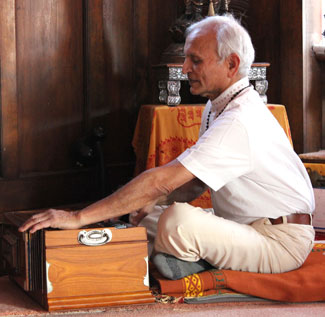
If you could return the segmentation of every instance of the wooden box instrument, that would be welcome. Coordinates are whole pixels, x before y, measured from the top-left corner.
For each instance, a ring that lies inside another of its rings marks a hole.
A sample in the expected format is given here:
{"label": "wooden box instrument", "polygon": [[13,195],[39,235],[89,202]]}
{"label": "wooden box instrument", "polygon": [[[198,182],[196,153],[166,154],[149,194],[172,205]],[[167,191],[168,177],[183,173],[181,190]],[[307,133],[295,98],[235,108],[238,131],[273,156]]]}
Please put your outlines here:
{"label": "wooden box instrument", "polygon": [[120,222],[97,224],[91,227],[74,230],[64,230],[44,229],[32,234],[28,232],[21,233],[16,229],[36,211],[6,212],[5,217],[10,225],[4,227],[2,241],[3,257],[8,267],[10,277],[32,297],[48,311],[99,307],[106,306],[148,303],[155,302],[149,288],[147,241],[146,229],[142,227],[134,227]]}

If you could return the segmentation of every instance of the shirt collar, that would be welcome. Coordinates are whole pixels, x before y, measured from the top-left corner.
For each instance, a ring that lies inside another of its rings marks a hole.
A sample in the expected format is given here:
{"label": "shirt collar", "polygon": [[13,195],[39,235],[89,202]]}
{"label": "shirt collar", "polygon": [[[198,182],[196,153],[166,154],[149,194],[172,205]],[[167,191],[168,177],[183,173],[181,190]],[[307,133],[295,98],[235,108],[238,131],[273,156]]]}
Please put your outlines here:
{"label": "shirt collar", "polygon": [[224,108],[234,95],[235,94],[242,89],[248,86],[249,85],[249,81],[248,77],[244,77],[225,90],[223,93],[213,100],[211,102],[211,111],[214,112],[218,113],[224,109]]}

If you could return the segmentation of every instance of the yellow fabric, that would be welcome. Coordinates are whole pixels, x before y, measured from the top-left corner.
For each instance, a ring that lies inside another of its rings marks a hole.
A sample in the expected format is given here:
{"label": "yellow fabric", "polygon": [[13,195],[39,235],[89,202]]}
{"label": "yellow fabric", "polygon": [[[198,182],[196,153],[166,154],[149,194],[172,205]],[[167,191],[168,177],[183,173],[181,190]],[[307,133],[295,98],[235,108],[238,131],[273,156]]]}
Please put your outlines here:
{"label": "yellow fabric", "polygon": [[175,107],[152,105],[143,105],[140,110],[133,140],[132,144],[136,154],[137,160],[136,175],[146,169],[165,164],[175,158],[187,148],[192,145],[197,141],[200,127],[202,112],[205,106],[201,105],[196,106],[184,105]]}
{"label": "yellow fabric", "polygon": [[285,106],[281,105],[273,104],[267,104],[268,108],[277,120],[283,129],[287,136],[292,146],[293,146],[293,142],[292,141],[290,127],[289,122],[286,111]]}
{"label": "yellow fabric", "polygon": [[[203,110],[205,105],[200,104],[198,105],[180,105],[175,107],[171,107],[164,105],[143,105],[140,110],[132,144],[136,155],[136,166],[135,173],[136,175],[147,169],[163,165],[173,160],[185,150],[189,147],[195,144],[198,138]],[[284,130],[292,145],[289,123],[285,107],[282,105],[271,104],[267,106]],[[190,204],[204,208],[211,208],[210,196],[208,192]]]}
{"label": "yellow fabric", "polygon": [[321,176],[325,176],[325,164],[323,163],[304,163],[304,165],[306,168],[308,172],[310,172],[314,171],[321,175]]}

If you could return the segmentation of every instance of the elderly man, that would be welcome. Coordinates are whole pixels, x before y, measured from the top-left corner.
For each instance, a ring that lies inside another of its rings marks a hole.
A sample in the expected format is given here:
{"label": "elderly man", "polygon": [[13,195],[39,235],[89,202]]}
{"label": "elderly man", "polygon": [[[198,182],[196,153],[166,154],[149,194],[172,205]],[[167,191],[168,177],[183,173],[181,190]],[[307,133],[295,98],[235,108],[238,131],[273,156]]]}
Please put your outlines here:
{"label": "elderly man", "polygon": [[[208,101],[202,118],[200,137],[197,143],[170,163],[144,172],[116,192],[102,200],[78,212],[67,212],[60,210],[50,210],[32,217],[19,229],[23,231],[29,229],[33,232],[44,227],[67,228],[76,228],[92,223],[138,211],[139,218],[145,213],[152,211],[157,203],[170,203],[160,217],[155,242],[155,255],[153,260],[160,272],[168,278],[175,279],[212,267],[266,273],[278,273],[296,269],[304,262],[312,247],[314,236],[311,220],[314,204],[313,190],[306,170],[291,146],[282,129],[249,83],[247,75],[254,58],[254,51],[249,34],[232,17],[216,16],[207,18],[193,25],[188,29],[185,47],[185,61],[182,71],[188,75],[191,93],[207,97]],[[210,188],[214,214],[184,203],[192,200],[202,193],[206,188]]]}

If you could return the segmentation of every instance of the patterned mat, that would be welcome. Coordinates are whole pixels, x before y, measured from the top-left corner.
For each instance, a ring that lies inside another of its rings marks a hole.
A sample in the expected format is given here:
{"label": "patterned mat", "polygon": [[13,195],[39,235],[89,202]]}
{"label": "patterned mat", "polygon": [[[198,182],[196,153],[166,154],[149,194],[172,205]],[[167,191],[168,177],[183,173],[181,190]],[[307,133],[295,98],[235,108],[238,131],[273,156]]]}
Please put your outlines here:
{"label": "patterned mat", "polygon": [[226,301],[233,300],[242,300],[242,301],[263,299],[268,300],[286,302],[313,302],[325,300],[325,243],[315,243],[313,249],[302,267],[296,270],[289,272],[277,274],[266,274],[245,272],[228,270],[219,270],[215,269],[196,274],[191,275],[175,281],[164,279],[158,273],[153,271],[153,276],[158,282],[161,296],[171,296],[179,301],[192,302],[204,302],[222,300],[223,297]]}

